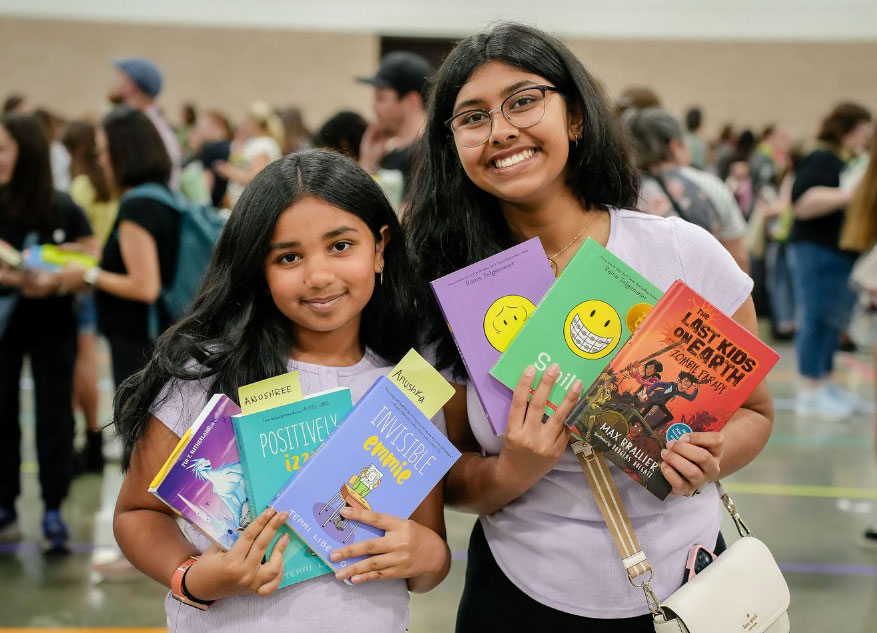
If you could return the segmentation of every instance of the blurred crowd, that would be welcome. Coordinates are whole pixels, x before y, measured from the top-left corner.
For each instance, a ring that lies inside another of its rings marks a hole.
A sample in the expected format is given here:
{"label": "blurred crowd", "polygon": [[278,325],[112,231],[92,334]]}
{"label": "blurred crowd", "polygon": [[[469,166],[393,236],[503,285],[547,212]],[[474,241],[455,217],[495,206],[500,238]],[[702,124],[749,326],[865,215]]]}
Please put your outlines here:
{"label": "blurred crowd", "polygon": [[[239,121],[217,104],[182,103],[176,111],[159,107],[164,82],[161,70],[147,58],[116,59],[108,86],[109,113],[100,120],[66,118],[51,104],[34,104],[27,95],[12,92],[5,98],[0,123],[0,240],[19,250],[46,243],[93,255],[99,266],[24,273],[6,264],[0,273],[0,404],[7,436],[0,462],[7,472],[0,474],[0,539],[17,536],[15,501],[19,493],[18,391],[23,357],[30,356],[36,394],[37,438],[46,540],[61,549],[70,537],[59,511],[74,472],[101,472],[104,464],[102,422],[98,416],[98,331],[109,341],[115,384],[143,368],[156,332],[171,325],[174,315],[151,310],[178,267],[179,222],[171,203],[124,194],[151,182],[167,189],[182,203],[231,210],[249,182],[273,160],[308,147],[329,148],[353,158],[378,181],[399,214],[404,213],[406,185],[416,176],[417,143],[425,125],[425,98],[433,68],[427,60],[408,51],[385,55],[373,76],[350,79],[374,86],[370,112],[340,111],[312,129],[297,106],[253,101]],[[695,106],[679,114],[664,108],[657,93],[646,86],[626,89],[616,101],[618,120],[625,130],[641,177],[639,211],[665,216],[675,215],[710,230],[755,281],[756,308],[769,322],[774,340],[795,340],[801,384],[795,409],[802,415],[842,420],[863,405],[831,380],[834,351],[854,347],[847,334],[858,295],[848,283],[857,257],[875,242],[875,169],[868,156],[874,153],[872,114],[866,106],[841,102],[808,130],[789,130],[779,112],[774,123],[753,129],[740,122],[725,123],[715,138],[704,133],[709,113]],[[81,412],[86,428],[80,452],[74,456],[74,411]]]}

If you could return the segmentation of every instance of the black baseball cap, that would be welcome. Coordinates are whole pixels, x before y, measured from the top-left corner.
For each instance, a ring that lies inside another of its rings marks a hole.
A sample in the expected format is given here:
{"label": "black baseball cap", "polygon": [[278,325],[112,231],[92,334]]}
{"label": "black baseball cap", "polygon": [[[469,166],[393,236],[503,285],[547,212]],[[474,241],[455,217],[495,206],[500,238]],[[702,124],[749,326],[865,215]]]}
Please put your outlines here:
{"label": "black baseball cap", "polygon": [[414,90],[424,95],[424,88],[429,78],[433,72],[433,68],[429,61],[417,54],[407,51],[397,51],[386,54],[382,59],[377,73],[372,77],[358,77],[356,81],[373,85],[377,87],[390,87],[403,96]]}

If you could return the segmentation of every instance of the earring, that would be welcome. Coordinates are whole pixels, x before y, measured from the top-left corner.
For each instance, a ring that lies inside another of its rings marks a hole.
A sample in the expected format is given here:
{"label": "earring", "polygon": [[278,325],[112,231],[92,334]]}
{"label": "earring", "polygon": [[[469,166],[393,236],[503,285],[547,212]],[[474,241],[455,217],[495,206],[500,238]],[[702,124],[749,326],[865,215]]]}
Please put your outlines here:
{"label": "earring", "polygon": [[380,268],[379,278],[379,282],[381,286],[383,283],[383,274],[384,268],[382,265]]}

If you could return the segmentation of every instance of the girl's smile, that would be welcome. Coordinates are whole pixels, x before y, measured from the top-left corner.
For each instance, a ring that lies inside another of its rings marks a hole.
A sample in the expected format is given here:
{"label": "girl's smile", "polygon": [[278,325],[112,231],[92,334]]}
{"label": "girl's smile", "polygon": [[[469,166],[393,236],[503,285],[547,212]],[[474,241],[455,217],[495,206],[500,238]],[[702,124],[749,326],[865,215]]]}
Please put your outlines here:
{"label": "girl's smile", "polygon": [[[490,135],[484,144],[474,147],[466,147],[462,142],[455,142],[462,167],[470,179],[476,186],[498,198],[501,203],[530,204],[555,197],[566,189],[565,181],[570,144],[578,134],[580,123],[571,116],[563,96],[554,91],[544,94],[544,115],[537,123],[523,128],[516,127],[498,111],[492,114]],[[476,69],[458,93],[455,101],[454,114],[469,108],[497,109],[509,95],[529,86],[551,85],[545,78],[501,62],[491,61]]]}

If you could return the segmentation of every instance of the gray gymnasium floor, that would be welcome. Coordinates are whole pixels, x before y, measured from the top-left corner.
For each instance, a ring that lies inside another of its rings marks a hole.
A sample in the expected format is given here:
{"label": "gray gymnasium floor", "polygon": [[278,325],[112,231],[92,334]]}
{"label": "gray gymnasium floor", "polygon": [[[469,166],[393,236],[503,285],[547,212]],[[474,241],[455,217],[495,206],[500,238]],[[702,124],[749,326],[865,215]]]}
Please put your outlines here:
{"label": "gray gymnasium floor", "polygon": [[[840,423],[797,420],[792,409],[795,377],[793,351],[789,345],[777,345],[784,358],[768,378],[778,411],[773,434],[768,446],[752,465],[728,480],[728,488],[755,534],[768,543],[785,573],[792,592],[791,619],[794,633],[836,630],[851,633],[877,632],[877,554],[860,550],[855,541],[866,524],[877,515],[877,471],[873,452],[874,418],[873,410]],[[145,577],[122,583],[101,583],[91,570],[91,563],[112,551],[110,521],[115,493],[121,480],[114,463],[103,474],[78,477],[63,511],[72,528],[73,554],[60,557],[45,557],[38,548],[40,511],[34,460],[31,394],[27,379],[23,380],[24,463],[22,471],[24,491],[19,503],[25,540],[11,545],[0,545],[0,585],[5,595],[0,603],[0,627],[25,627],[31,633],[38,629],[75,628],[82,630],[111,627],[135,631],[160,630],[164,625],[163,596],[166,590]],[[411,599],[411,633],[450,632],[463,581],[467,541],[474,517],[449,511],[447,515],[449,542],[455,557],[449,577],[434,592]],[[844,385],[873,403],[874,372],[866,355],[839,355],[839,373]],[[108,380],[101,382],[104,410],[109,404]],[[735,534],[731,525],[725,525],[725,535]]]}

